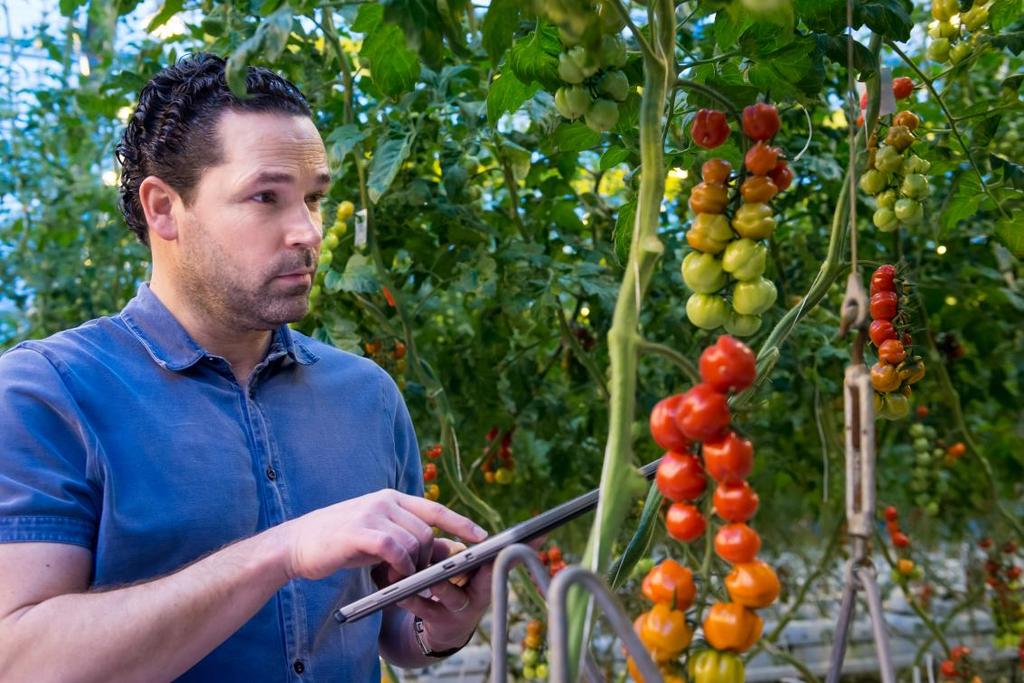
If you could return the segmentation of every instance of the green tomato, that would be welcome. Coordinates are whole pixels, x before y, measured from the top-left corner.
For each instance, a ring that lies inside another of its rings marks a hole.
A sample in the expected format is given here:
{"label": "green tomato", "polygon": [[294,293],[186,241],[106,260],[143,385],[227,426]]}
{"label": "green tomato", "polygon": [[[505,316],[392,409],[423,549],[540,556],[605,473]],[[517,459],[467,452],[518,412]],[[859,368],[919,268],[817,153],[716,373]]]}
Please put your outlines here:
{"label": "green tomato", "polygon": [[629,91],[629,85],[628,80],[624,72],[617,70],[606,72],[598,84],[598,92],[609,96],[616,101],[621,102],[627,98]]}
{"label": "green tomato", "polygon": [[925,452],[918,452],[915,457],[918,464],[922,466],[927,466],[932,463],[932,459],[929,453]]}
{"label": "green tomato", "polygon": [[951,44],[948,38],[940,37],[932,40],[929,44],[927,50],[927,55],[930,60],[941,63],[947,62],[950,55]]}
{"label": "green tomato", "polygon": [[754,240],[770,238],[776,227],[777,223],[773,216],[772,208],[766,203],[743,203],[735,212],[732,223],[733,229],[742,237]]}
{"label": "green tomato", "polygon": [[581,86],[577,85],[575,86],[565,86],[561,87],[556,91],[555,98],[555,103],[557,111],[564,117],[570,119],[576,119],[585,114],[591,103],[591,99],[587,90]]}
{"label": "green tomato", "polygon": [[535,668],[531,666],[524,666],[523,671],[523,677],[528,680],[532,680],[537,678]]}
{"label": "green tomato", "polygon": [[531,648],[527,648],[522,651],[521,660],[525,666],[532,666],[536,664],[539,658],[539,652],[536,650]]}
{"label": "green tomato", "polygon": [[319,284],[316,284],[311,287],[309,295],[309,300],[311,304],[318,300],[321,294],[321,288]]}
{"label": "green tomato", "polygon": [[333,232],[329,232],[323,239],[322,244],[322,248],[328,251],[332,251],[338,247],[339,242],[339,238],[337,234]]}
{"label": "green tomato", "polygon": [[961,14],[961,24],[969,30],[973,32],[983,27],[989,18],[989,10],[987,5],[976,5],[969,10]]}
{"label": "green tomato", "polygon": [[745,282],[739,282],[733,290],[733,308],[737,313],[745,315],[758,315],[768,310],[776,302],[777,292],[775,285],[769,280],[762,277],[756,280]]}
{"label": "green tomato", "polygon": [[925,435],[925,425],[915,422],[910,426],[909,431],[910,435],[914,437],[920,437]]}
{"label": "green tomato", "polygon": [[876,169],[870,169],[863,174],[860,179],[859,184],[860,189],[866,193],[872,195],[876,195],[885,190],[889,182],[889,174],[880,171]]}
{"label": "green tomato", "polygon": [[756,280],[764,273],[768,251],[765,246],[747,238],[743,238],[729,243],[723,254],[722,263],[723,269],[737,279],[743,281]]}
{"label": "green tomato", "polygon": [[746,315],[738,314],[734,310],[729,312],[729,314],[724,326],[727,333],[738,337],[746,337],[752,335],[758,331],[762,323],[761,317],[756,315]]}
{"label": "green tomato", "polygon": [[333,253],[330,251],[321,251],[319,259],[319,265],[320,269],[325,270],[330,266],[333,260]]}
{"label": "green tomato", "polygon": [[709,330],[715,329],[723,325],[727,319],[729,310],[726,302],[720,295],[697,293],[690,296],[686,304],[687,317],[692,324],[702,329]]}
{"label": "green tomato", "polygon": [[618,120],[619,112],[616,103],[610,100],[604,99],[597,99],[591,105],[585,115],[586,125],[596,132],[604,132],[610,130],[614,127]]}
{"label": "green tomato", "polygon": [[931,451],[933,459],[940,460],[946,453],[940,448],[936,448]]}
{"label": "green tomato", "polygon": [[543,680],[547,679],[548,675],[548,667],[546,663],[541,663],[536,666],[535,673],[537,679]]}
{"label": "green tomato", "polygon": [[920,202],[910,198],[901,198],[895,203],[894,211],[897,218],[904,224],[912,225],[920,222],[923,216],[923,210]]}
{"label": "green tomato", "polygon": [[900,189],[902,194],[913,199],[920,200],[925,198],[930,194],[930,190],[927,178],[923,175],[916,173],[912,173],[905,177]]}
{"label": "green tomato", "polygon": [[947,22],[960,11],[957,0],[932,0],[932,16],[941,22]]}
{"label": "green tomato", "polygon": [[600,60],[602,65],[606,67],[619,68],[625,65],[627,60],[626,47],[625,43],[620,36],[612,34],[603,35],[600,53]]}
{"label": "green tomato", "polygon": [[928,452],[930,448],[930,444],[926,438],[919,437],[914,440],[913,445],[914,449],[918,451]]}
{"label": "green tomato", "polygon": [[893,208],[897,199],[897,194],[895,190],[889,189],[877,195],[875,198],[876,207],[891,209]]}
{"label": "green tomato", "polygon": [[895,172],[901,168],[903,161],[903,155],[893,147],[884,143],[875,154],[875,168],[882,173],[887,174]]}
{"label": "green tomato", "polygon": [[694,251],[690,253],[684,258],[681,269],[684,282],[693,292],[708,294],[719,291],[726,284],[726,276],[723,267],[723,262],[708,253],[702,253]]}
{"label": "green tomato", "polygon": [[899,222],[893,210],[888,208],[883,207],[876,210],[872,217],[873,224],[882,232],[894,232],[899,226]]}
{"label": "green tomato", "polygon": [[914,154],[913,154],[904,160],[902,167],[902,174],[906,176],[912,174],[923,174],[928,172],[931,166],[930,162]]}
{"label": "green tomato", "polygon": [[584,78],[588,78],[598,71],[599,66],[583,46],[578,46],[571,49],[569,53],[573,61],[579,66]]}
{"label": "green tomato", "polygon": [[559,57],[558,75],[561,80],[570,84],[577,84],[582,83],[585,77],[583,72],[580,66],[573,58],[570,53],[562,52]]}
{"label": "green tomato", "polygon": [[973,48],[969,43],[962,41],[953,46],[950,52],[950,61],[954,64],[958,64],[971,55]]}
{"label": "green tomato", "polygon": [[893,393],[885,394],[883,398],[883,411],[879,415],[885,419],[892,420],[897,420],[905,418],[910,413],[910,405],[909,401],[906,397],[899,393]]}

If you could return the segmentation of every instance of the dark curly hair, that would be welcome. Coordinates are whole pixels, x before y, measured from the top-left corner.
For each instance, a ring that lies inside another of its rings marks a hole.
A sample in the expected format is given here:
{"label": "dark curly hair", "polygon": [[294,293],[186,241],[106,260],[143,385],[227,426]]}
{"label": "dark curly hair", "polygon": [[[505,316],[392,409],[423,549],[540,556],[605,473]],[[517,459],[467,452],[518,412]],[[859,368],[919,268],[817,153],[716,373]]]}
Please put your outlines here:
{"label": "dark curly hair", "polygon": [[148,245],[148,227],[140,201],[139,188],[142,181],[151,175],[159,177],[179,193],[188,206],[194,198],[194,191],[204,170],[222,162],[222,150],[216,135],[217,121],[223,111],[271,112],[312,117],[312,113],[304,96],[293,83],[265,68],[249,66],[246,79],[247,97],[239,100],[230,90],[225,79],[225,59],[211,53],[196,53],[182,58],[175,64],[162,70],[145,85],[140,94],[138,103],[115,150],[115,155],[122,168],[119,205],[129,227],[143,244]]}

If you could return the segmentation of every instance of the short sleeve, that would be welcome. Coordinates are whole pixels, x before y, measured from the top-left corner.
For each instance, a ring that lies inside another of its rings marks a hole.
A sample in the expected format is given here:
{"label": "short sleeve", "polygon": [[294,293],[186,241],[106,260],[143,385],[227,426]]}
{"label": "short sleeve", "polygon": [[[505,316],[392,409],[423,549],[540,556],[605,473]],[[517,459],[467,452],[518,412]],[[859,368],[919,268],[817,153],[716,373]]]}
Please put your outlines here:
{"label": "short sleeve", "polygon": [[88,446],[87,431],[78,408],[57,369],[41,352],[25,346],[18,346],[0,356],[0,543],[42,541],[65,543],[94,548],[98,516],[96,498],[87,476]]}
{"label": "short sleeve", "polygon": [[390,376],[382,371],[384,378],[386,399],[393,409],[389,412],[393,416],[393,427],[397,473],[397,489],[410,495],[422,496],[424,492],[423,472],[418,443],[412,421],[401,393]]}

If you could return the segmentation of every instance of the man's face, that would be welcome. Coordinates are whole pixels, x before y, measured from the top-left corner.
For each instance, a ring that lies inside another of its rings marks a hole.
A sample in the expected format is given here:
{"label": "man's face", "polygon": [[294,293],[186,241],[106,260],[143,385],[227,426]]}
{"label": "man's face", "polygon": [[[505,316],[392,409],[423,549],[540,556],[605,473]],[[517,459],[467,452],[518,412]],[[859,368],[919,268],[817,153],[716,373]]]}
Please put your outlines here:
{"label": "man's face", "polygon": [[238,329],[267,330],[302,318],[308,310],[308,297],[323,235],[320,202],[330,182],[324,145],[313,122],[304,116],[226,111],[219,120],[218,131],[223,163],[203,171],[191,207],[184,208],[184,225],[179,226],[178,273],[184,294],[207,315]]}

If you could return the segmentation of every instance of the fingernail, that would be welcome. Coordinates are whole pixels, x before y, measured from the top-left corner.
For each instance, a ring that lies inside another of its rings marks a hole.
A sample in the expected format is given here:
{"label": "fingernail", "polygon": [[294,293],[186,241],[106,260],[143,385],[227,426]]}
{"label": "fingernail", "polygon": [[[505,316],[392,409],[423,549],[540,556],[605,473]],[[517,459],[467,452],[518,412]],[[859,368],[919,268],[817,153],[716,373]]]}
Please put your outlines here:
{"label": "fingernail", "polygon": [[473,531],[476,537],[482,540],[488,536],[488,532],[484,529],[477,525],[473,525]]}

